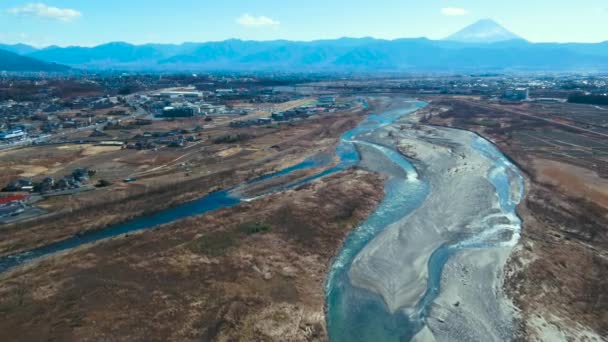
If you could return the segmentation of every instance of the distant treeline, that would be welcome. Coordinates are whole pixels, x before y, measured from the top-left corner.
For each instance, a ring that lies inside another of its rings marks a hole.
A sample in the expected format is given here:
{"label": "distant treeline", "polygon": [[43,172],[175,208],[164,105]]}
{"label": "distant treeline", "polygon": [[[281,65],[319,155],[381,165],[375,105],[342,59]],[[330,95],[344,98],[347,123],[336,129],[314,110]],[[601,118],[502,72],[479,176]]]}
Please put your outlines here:
{"label": "distant treeline", "polygon": [[589,104],[598,105],[608,105],[608,96],[604,95],[588,95],[581,93],[573,93],[575,94],[571,94],[568,98],[568,102],[573,103]]}

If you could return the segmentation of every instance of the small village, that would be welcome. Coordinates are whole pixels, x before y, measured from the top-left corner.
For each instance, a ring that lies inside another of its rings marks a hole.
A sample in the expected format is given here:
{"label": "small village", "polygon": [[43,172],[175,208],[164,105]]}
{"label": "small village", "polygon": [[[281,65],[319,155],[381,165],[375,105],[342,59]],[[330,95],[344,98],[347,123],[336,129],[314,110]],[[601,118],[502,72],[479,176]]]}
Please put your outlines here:
{"label": "small village", "polygon": [[[291,92],[277,91],[273,87],[259,86],[254,82],[246,83],[221,81],[222,88],[213,82],[160,89],[155,89],[158,85],[147,85],[152,89],[121,95],[125,90],[111,91],[104,95],[67,97],[63,99],[53,98],[50,106],[41,105],[49,99],[43,95],[38,101],[15,102],[11,100],[0,103],[2,110],[10,112],[9,116],[2,116],[5,131],[0,137],[0,151],[16,155],[17,159],[24,159],[31,149],[47,149],[53,159],[52,155],[74,150],[85,154],[100,154],[99,158],[111,151],[127,158],[138,158],[138,153],[151,153],[158,156],[169,155],[179,158],[188,154],[190,148],[195,146],[232,144],[241,142],[251,136],[250,129],[276,129],[283,125],[289,125],[321,115],[329,115],[361,105],[356,99],[337,100],[336,96],[306,96]],[[78,157],[68,169],[62,167],[63,172],[39,172],[17,171],[27,176],[7,177],[12,172],[5,172],[0,195],[0,223],[13,223],[48,213],[37,204],[49,198],[61,196],[74,196],[118,183],[127,184],[137,181],[136,170],[121,172],[103,171],[97,174],[94,163]],[[233,82],[239,83],[239,87],[225,87]],[[84,83],[83,88],[89,91],[90,83]],[[6,171],[15,169],[8,163]],[[83,160],[83,164],[78,163],[79,158]],[[17,156],[26,153],[23,158]]]}

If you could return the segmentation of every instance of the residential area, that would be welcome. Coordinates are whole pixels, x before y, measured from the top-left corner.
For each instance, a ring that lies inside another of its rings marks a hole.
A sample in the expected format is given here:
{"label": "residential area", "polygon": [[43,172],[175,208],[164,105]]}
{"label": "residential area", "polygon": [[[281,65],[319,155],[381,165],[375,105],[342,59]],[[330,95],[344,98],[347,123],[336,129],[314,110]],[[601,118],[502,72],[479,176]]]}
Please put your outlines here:
{"label": "residential area", "polygon": [[[156,173],[172,168],[187,177],[198,168],[189,164],[189,160],[201,154],[222,153],[223,146],[240,145],[265,132],[280,131],[282,126],[295,124],[300,121],[350,110],[361,107],[361,100],[355,97],[313,96],[277,90],[272,86],[261,86],[249,79],[219,80],[212,77],[208,82],[163,88],[164,83],[141,76],[137,82],[143,90],[128,94],[124,88],[116,90],[118,81],[110,78],[95,81],[96,93],[90,90],[93,81],[50,81],[70,89],[71,94],[59,98],[46,93],[24,96],[24,101],[8,100],[0,103],[1,109],[11,115],[0,115],[3,132],[0,136],[0,200],[0,223],[13,223],[34,218],[40,215],[51,215],[57,210],[65,210],[61,203],[78,201],[85,193],[105,188],[125,190],[145,181]],[[199,78],[192,76],[171,85],[195,81]],[[232,146],[227,151],[236,151]]]}

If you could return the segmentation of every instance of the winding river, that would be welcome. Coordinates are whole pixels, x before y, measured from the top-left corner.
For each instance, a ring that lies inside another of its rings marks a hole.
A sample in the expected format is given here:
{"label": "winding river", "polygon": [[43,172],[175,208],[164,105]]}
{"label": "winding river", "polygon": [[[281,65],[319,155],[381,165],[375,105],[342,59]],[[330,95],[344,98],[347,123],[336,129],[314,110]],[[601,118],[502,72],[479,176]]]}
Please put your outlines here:
{"label": "winding river", "polygon": [[[464,250],[480,250],[516,246],[522,224],[515,211],[517,205],[523,197],[524,183],[523,178],[515,166],[493,145],[477,135],[473,140],[470,148],[492,165],[485,177],[490,182],[499,206],[495,215],[487,217],[483,230],[473,236],[465,234],[439,246],[430,256],[427,266],[426,290],[415,306],[390,311],[383,297],[371,291],[353,285],[348,273],[356,257],[373,240],[389,226],[406,218],[423,203],[431,190],[423,174],[419,175],[413,164],[393,149],[358,141],[358,146],[370,145],[384,156],[383,165],[392,164],[406,171],[408,177],[390,176],[385,184],[385,198],[374,213],[361,225],[350,234],[332,267],[326,283],[326,304],[328,332],[331,341],[408,341],[415,337],[426,325],[434,303],[440,294],[444,267],[453,256]],[[508,220],[492,222],[499,216]]]}
{"label": "winding river", "polygon": [[[297,165],[259,178],[230,189],[212,193],[197,200],[189,202],[146,216],[73,237],[28,251],[6,256],[0,258],[0,272],[74,248],[131,232],[149,229],[184,218],[234,206],[244,201],[253,200],[273,192],[289,189],[356,165],[361,162],[360,150],[364,149],[403,172],[403,177],[388,176],[385,185],[385,197],[374,213],[348,236],[339,254],[335,259],[326,282],[326,310],[329,337],[333,341],[398,341],[409,340],[424,327],[431,305],[440,292],[442,270],[450,257],[462,249],[479,248],[496,245],[492,239],[493,234],[501,234],[501,226],[497,225],[477,236],[441,246],[432,255],[428,263],[427,290],[413,312],[398,311],[390,313],[381,297],[369,291],[353,286],[349,280],[348,271],[354,259],[362,249],[389,225],[407,216],[423,203],[429,192],[429,185],[411,162],[393,148],[366,140],[365,136],[379,129],[392,124],[397,120],[420,109],[427,104],[417,101],[403,101],[397,109],[374,115],[370,115],[355,128],[343,134],[336,152],[339,157],[338,165],[329,167],[329,159],[310,158]],[[503,210],[512,214],[516,223],[515,207],[521,198],[523,191],[523,180],[514,166],[491,144],[480,137],[473,146],[479,153],[493,162],[495,166],[488,178],[495,188]],[[279,186],[249,198],[244,198],[239,195],[249,185],[284,176],[296,171],[323,167],[325,170],[301,180]],[[514,233],[509,241],[499,243],[514,244],[519,236]]]}

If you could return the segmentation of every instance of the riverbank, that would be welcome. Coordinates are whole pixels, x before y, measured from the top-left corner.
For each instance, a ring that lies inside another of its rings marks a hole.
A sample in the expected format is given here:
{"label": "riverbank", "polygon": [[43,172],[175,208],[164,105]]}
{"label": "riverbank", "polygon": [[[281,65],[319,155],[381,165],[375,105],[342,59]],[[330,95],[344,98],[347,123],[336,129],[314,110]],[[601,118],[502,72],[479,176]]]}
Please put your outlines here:
{"label": "riverbank", "polygon": [[[390,312],[404,312],[414,325],[427,323],[437,340],[453,340],[457,331],[468,325],[474,339],[502,341],[511,337],[514,311],[502,292],[501,274],[512,247],[491,248],[493,243],[510,243],[518,233],[519,226],[516,218],[502,208],[494,186],[489,178],[495,162],[481,154],[475,147],[478,137],[470,132],[437,127],[419,126],[414,119],[407,118],[375,133],[366,139],[377,144],[392,144],[415,162],[423,180],[429,183],[429,194],[419,208],[387,228],[360,253],[353,262],[349,275],[353,285],[364,288],[381,296]],[[477,237],[484,236],[490,241],[481,253],[460,254],[458,244],[473,248]],[[468,272],[468,278],[460,277],[450,269],[474,269],[484,264],[483,272]],[[432,258],[437,252],[446,254],[438,258],[449,260],[443,273],[443,262],[437,262]],[[474,296],[470,287],[472,283],[477,290],[483,289],[485,296]],[[496,225],[502,228],[490,232]],[[458,257],[447,259],[453,254]],[[441,291],[433,289],[441,286]]]}
{"label": "riverbank", "polygon": [[541,108],[530,108],[526,105],[516,108],[479,101],[439,97],[420,115],[432,124],[449,126],[474,131],[492,141],[522,170],[526,180],[526,197],[519,205],[518,212],[524,222],[520,241],[508,262],[505,273],[504,288],[519,310],[516,339],[528,341],[565,341],[569,340],[602,341],[608,333],[608,299],[605,295],[608,284],[605,275],[608,270],[606,251],[608,247],[608,201],[608,182],[606,178],[606,159],[602,149],[607,142],[593,134],[577,133],[542,119],[556,117]]}

